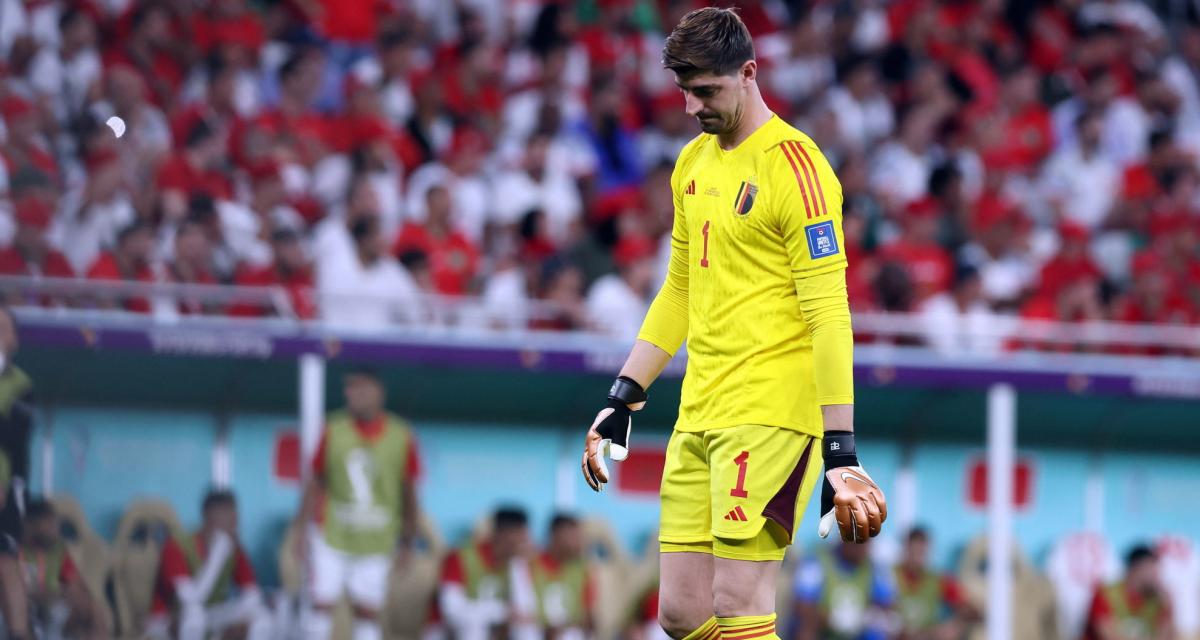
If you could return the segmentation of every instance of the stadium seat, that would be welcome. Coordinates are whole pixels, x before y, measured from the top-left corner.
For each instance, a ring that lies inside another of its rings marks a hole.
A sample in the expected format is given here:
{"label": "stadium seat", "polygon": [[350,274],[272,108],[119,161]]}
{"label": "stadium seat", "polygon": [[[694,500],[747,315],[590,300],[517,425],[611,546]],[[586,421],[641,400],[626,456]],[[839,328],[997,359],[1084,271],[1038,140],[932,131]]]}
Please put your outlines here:
{"label": "stadium seat", "polygon": [[629,580],[633,566],[626,551],[621,545],[607,521],[593,518],[581,520],[585,541],[585,554],[594,574],[596,593],[596,636],[601,637],[615,637],[620,631],[623,619],[629,607]]}
{"label": "stadium seat", "polygon": [[384,637],[390,640],[415,640],[421,636],[429,611],[429,605],[437,588],[441,561],[446,551],[445,543],[437,529],[436,523],[423,512],[418,521],[418,537],[406,571],[402,573],[391,572],[388,597],[383,621]]}
{"label": "stadium seat", "polygon": [[[1013,596],[1012,600],[1013,622],[1013,637],[1025,640],[1055,640],[1060,637],[1057,622],[1057,611],[1053,587],[1048,580],[1037,572],[1024,555],[1014,544],[1012,551],[1013,557]],[[965,549],[959,563],[959,579],[968,602],[979,611],[986,613],[988,607],[987,588],[987,540],[984,535],[974,539]],[[986,630],[981,621],[968,634],[969,640],[986,640]]]}
{"label": "stadium seat", "polygon": [[1159,555],[1162,582],[1171,599],[1177,636],[1181,640],[1200,640],[1200,551],[1191,536],[1180,534],[1162,536],[1154,540],[1154,546]]}
{"label": "stadium seat", "polygon": [[168,537],[186,535],[171,505],[161,500],[142,500],[130,504],[120,521],[113,546],[113,581],[115,585],[117,625],[121,637],[130,638],[139,636],[151,607],[161,550]]}
{"label": "stadium seat", "polygon": [[113,632],[113,622],[105,587],[110,577],[110,557],[108,545],[90,526],[79,503],[74,497],[60,494],[50,498],[60,521],[62,537],[87,586],[101,618],[102,627]]}

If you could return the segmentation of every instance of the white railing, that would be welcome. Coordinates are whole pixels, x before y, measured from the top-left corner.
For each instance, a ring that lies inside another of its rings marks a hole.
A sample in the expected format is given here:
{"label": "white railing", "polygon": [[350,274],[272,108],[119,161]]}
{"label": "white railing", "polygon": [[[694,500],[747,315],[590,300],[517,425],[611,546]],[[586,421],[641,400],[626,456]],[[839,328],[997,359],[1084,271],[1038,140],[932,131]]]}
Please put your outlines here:
{"label": "white railing", "polygon": [[[980,355],[1024,348],[1065,348],[1083,351],[1156,350],[1200,357],[1200,327],[1108,322],[1064,323],[997,314],[985,323],[933,324],[921,313],[856,312],[852,317],[857,338],[865,341],[936,346],[962,344],[967,352],[979,344]],[[41,309],[57,316],[79,314],[123,315],[132,318],[147,318],[147,314],[127,310],[124,303],[134,300],[150,301],[150,317],[157,320],[178,316],[179,302],[184,301],[206,310],[203,315],[213,320],[234,306],[254,308],[268,318],[238,318],[239,322],[301,323],[287,291],[283,288],[87,280],[20,276],[0,276],[0,299],[10,306]],[[315,298],[325,309],[348,305],[379,305],[392,311],[383,332],[392,327],[443,332],[548,332],[540,328],[564,314],[556,304],[538,300],[498,303],[471,296],[452,297],[426,294],[388,299],[366,298],[347,293],[320,293]],[[587,327],[571,332],[583,336],[601,333],[593,328]],[[320,319],[311,322],[323,327]]]}

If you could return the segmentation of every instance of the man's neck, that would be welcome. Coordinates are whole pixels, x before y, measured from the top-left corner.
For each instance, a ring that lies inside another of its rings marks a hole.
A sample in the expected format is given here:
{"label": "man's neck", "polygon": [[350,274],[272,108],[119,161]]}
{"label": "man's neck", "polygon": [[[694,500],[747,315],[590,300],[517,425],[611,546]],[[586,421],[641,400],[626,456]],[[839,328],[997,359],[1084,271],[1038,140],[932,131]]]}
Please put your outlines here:
{"label": "man's neck", "polygon": [[718,143],[722,149],[728,151],[734,149],[743,142],[762,126],[769,121],[773,114],[763,100],[757,89],[753,89],[745,110],[740,121],[733,131],[728,133],[718,134]]}

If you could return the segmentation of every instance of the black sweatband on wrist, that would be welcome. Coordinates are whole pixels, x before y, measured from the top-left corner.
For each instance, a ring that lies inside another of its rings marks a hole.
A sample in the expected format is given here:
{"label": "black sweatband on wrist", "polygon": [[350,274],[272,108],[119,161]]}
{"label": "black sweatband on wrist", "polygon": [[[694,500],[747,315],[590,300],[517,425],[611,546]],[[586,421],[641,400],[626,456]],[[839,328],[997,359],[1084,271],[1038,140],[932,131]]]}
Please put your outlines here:
{"label": "black sweatband on wrist", "polygon": [[619,376],[614,382],[607,397],[611,400],[618,401],[626,405],[630,405],[645,402],[648,396],[646,392],[638,382],[626,376]]}
{"label": "black sweatband on wrist", "polygon": [[827,468],[850,466],[858,466],[854,436],[852,431],[826,431],[823,438],[823,457]]}

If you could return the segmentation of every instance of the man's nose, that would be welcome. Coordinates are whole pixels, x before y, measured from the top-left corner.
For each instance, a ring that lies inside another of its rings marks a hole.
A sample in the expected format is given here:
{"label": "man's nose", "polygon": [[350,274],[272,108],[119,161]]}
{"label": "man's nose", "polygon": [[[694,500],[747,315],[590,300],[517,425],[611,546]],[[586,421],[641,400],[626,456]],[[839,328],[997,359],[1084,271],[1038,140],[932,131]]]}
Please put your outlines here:
{"label": "man's nose", "polygon": [[685,112],[690,116],[695,116],[703,109],[703,102],[691,94],[685,94]]}

